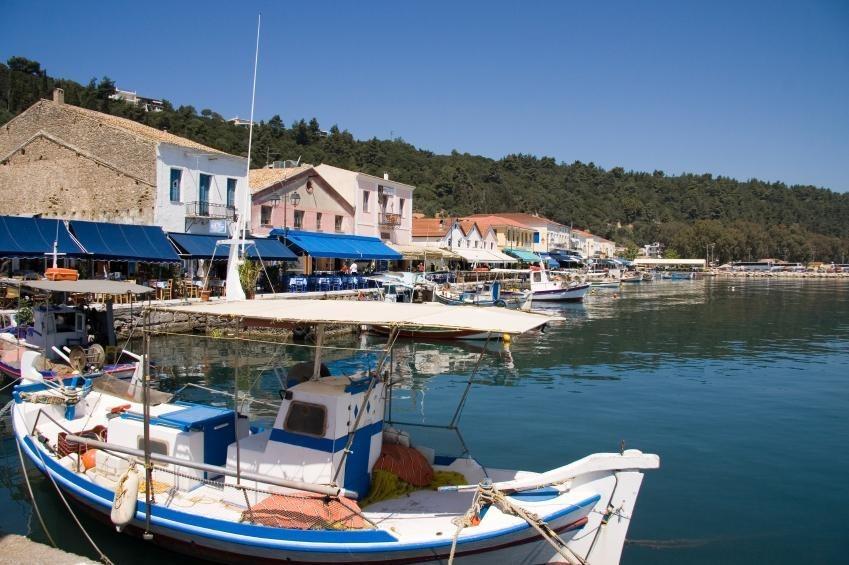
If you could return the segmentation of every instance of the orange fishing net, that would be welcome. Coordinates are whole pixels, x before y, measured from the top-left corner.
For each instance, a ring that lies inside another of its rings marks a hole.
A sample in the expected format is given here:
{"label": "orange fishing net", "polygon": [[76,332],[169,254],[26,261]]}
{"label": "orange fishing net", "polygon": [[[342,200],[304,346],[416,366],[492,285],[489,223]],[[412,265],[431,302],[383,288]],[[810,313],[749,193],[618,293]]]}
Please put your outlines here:
{"label": "orange fishing net", "polygon": [[405,482],[418,487],[428,486],[434,478],[433,470],[425,457],[417,449],[397,444],[383,443],[382,452],[374,466],[374,470],[385,470],[395,475]]}
{"label": "orange fishing net", "polygon": [[360,508],[355,501],[342,497],[334,499],[315,494],[299,493],[295,495],[272,495],[251,507],[251,511],[243,511],[242,521],[250,521],[267,526],[294,529],[336,529],[341,530],[366,528],[366,523],[361,514]]}

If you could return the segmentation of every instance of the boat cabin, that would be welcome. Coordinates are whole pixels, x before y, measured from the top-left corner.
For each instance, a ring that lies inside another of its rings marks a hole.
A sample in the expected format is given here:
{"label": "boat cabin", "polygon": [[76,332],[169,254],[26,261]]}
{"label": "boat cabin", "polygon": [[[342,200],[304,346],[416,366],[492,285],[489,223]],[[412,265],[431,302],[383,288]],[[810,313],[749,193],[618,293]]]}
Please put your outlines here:
{"label": "boat cabin", "polygon": [[74,346],[86,347],[92,343],[99,343],[105,345],[116,345],[116,340],[111,305],[107,304],[106,309],[102,311],[83,307],[73,307],[61,304],[43,304],[33,309],[33,323],[26,331],[26,341],[29,345],[41,349],[52,362],[62,360],[53,350],[54,346],[61,350],[65,347],[70,348]]}
{"label": "boat cabin", "polygon": [[[370,473],[381,452],[385,395],[385,386],[382,381],[376,382],[367,402],[363,405],[373,375],[355,381],[348,377],[327,376],[296,384],[282,393],[283,400],[272,428],[260,431],[240,441],[238,451],[235,443],[229,446],[227,452],[227,466],[233,468],[239,463],[242,470],[278,478],[323,484],[331,483],[335,479],[339,486],[357,492],[362,498],[368,493],[370,485]],[[233,492],[224,493],[229,503],[245,505],[245,496],[240,489],[227,489]],[[252,504],[264,495],[253,491],[243,491],[253,498]],[[349,437],[349,432],[354,432],[349,454],[344,456]],[[272,490],[276,488],[253,483],[248,486]],[[235,484],[235,478],[227,477],[227,484]]]}

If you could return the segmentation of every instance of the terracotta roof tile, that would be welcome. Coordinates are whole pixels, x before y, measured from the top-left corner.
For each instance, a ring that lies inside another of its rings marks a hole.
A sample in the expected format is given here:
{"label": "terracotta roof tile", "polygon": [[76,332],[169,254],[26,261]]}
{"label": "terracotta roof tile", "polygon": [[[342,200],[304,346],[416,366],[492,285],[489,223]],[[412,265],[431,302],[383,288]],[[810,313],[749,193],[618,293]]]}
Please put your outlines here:
{"label": "terracotta roof tile", "polygon": [[412,237],[440,237],[446,235],[451,225],[451,220],[447,219],[433,218],[413,218],[412,227]]}
{"label": "terracotta roof tile", "polygon": [[250,169],[249,182],[251,193],[255,193],[268,187],[300,174],[308,170],[313,169],[312,165],[307,164],[296,167],[284,168],[274,168]]}
{"label": "terracotta roof tile", "polygon": [[64,103],[60,104],[49,100],[42,100],[41,104],[48,104],[55,108],[63,111],[74,112],[98,121],[106,125],[118,128],[129,132],[135,135],[157,143],[166,143],[178,146],[224,155],[230,155],[224,152],[193,141],[128,119],[99,112]]}

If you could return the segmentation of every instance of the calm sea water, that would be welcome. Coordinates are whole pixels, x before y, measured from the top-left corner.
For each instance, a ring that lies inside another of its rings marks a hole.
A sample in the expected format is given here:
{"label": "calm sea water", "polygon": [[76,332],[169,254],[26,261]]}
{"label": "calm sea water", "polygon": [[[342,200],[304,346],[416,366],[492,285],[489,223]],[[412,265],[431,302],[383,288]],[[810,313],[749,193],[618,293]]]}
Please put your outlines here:
{"label": "calm sea water", "polygon": [[[659,281],[591,295],[584,304],[546,307],[566,317],[542,334],[517,338],[507,350],[492,343],[483,359],[460,423],[464,438],[473,455],[487,465],[545,471],[596,451],[617,451],[620,444],[661,455],[662,469],[646,474],[623,558],[624,564],[671,563],[839,563],[849,554],[849,527],[844,516],[849,498],[849,286],[844,281]],[[232,390],[236,371],[241,390],[252,386],[254,397],[276,400],[277,382],[264,368],[277,361],[285,365],[308,358],[308,349],[265,344],[239,345],[193,337],[154,341],[154,356],[162,365],[161,389],[176,390],[190,382]],[[449,421],[482,344],[400,343],[391,361],[403,384],[394,393],[391,416],[397,420],[438,424]],[[46,540],[31,511],[9,425],[3,428],[0,463],[0,530]],[[94,557],[46,480],[29,471],[50,530],[63,548]],[[85,519],[86,526],[107,554],[118,563],[176,562],[178,557],[141,542],[114,535],[110,528]],[[419,438],[459,454],[461,444],[453,433],[409,428]],[[230,399],[187,388],[184,398],[226,404]],[[271,421],[274,410],[256,403],[250,407],[254,418]],[[341,347],[360,344],[360,339],[344,338],[333,342]],[[331,355],[340,368],[349,352],[339,351]],[[355,369],[373,361],[361,358],[346,364]]]}

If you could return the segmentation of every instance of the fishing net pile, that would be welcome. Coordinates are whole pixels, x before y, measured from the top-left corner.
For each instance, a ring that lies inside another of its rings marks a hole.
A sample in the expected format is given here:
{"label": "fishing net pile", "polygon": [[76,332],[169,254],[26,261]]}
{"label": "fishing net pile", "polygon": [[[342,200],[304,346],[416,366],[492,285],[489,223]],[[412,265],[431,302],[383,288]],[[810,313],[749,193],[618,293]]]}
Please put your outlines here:
{"label": "fishing net pile", "polygon": [[417,490],[426,489],[435,490],[442,486],[461,485],[466,483],[465,477],[460,473],[449,471],[434,471],[424,456],[414,448],[400,444],[384,443],[381,454],[373,467],[371,486],[369,494],[359,502],[363,508],[374,503],[404,496]]}
{"label": "fishing net pile", "polygon": [[277,494],[269,496],[242,513],[242,521],[280,528],[307,530],[338,530],[361,529],[367,525],[361,514],[360,506],[355,502],[344,497],[332,498],[317,494],[299,492],[288,494]]}

